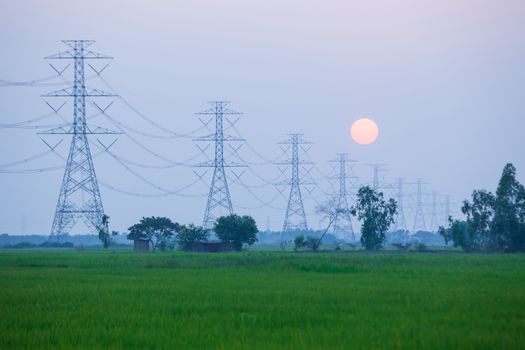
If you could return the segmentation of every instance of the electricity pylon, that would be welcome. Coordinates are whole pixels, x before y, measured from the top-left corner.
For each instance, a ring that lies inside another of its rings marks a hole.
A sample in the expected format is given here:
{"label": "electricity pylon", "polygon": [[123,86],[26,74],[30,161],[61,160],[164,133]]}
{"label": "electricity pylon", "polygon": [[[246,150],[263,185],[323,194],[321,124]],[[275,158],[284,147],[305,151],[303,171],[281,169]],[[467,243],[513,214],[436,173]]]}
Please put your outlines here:
{"label": "electricity pylon", "polygon": [[446,227],[447,226],[449,221],[448,221],[451,214],[450,209],[450,195],[446,195],[445,198],[445,222],[444,226]]}
{"label": "electricity pylon", "polygon": [[110,130],[98,127],[89,127],[86,122],[86,97],[110,97],[115,95],[96,89],[86,88],[85,83],[84,66],[85,60],[100,59],[113,59],[111,57],[94,52],[87,48],[95,42],[90,40],[63,40],[70,50],[46,57],[46,59],[62,59],[73,60],[74,66],[74,78],[72,87],[62,89],[43,95],[45,97],[72,97],[74,102],[73,113],[73,123],[69,128],[61,127],[42,132],[42,134],[63,134],[72,135],[71,143],[51,231],[51,235],[58,237],[69,232],[78,220],[82,219],[92,233],[97,233],[103,226],[104,211],[95,172],[87,135],[102,134],[119,134]]}
{"label": "electricity pylon", "polygon": [[406,223],[404,211],[404,192],[403,188],[404,186],[404,182],[403,178],[399,178],[398,180],[397,199],[397,215],[396,219],[395,224],[396,229],[401,230],[406,230]]}
{"label": "electricity pylon", "polygon": [[417,189],[417,199],[415,215],[414,220],[413,230],[414,232],[421,231],[426,231],[426,226],[425,219],[423,211],[422,196],[422,185],[424,184],[423,179],[416,179]]}
{"label": "electricity pylon", "polygon": [[382,187],[382,185],[379,178],[382,172],[386,166],[386,164],[380,164],[374,163],[376,164],[365,164],[373,168],[373,187],[372,187],[375,192],[379,192]]}
{"label": "electricity pylon", "polygon": [[356,161],[349,159],[349,154],[345,153],[339,153],[336,160],[330,161],[339,163],[339,173],[336,177],[339,183],[339,189],[335,205],[335,217],[333,223],[333,233],[339,237],[349,236],[354,243],[355,241],[355,236],[352,224],[351,215],[349,210],[347,197],[348,197],[346,185],[347,185],[347,180],[354,177],[347,175],[347,165]]}
{"label": "electricity pylon", "polygon": [[432,194],[431,213],[431,219],[429,229],[431,231],[437,230],[438,223],[437,222],[437,200],[436,202],[437,196],[437,192],[433,191]]}
{"label": "electricity pylon", "polygon": [[291,145],[292,157],[288,160],[276,164],[282,165],[291,165],[292,170],[291,179],[288,181],[283,182],[291,187],[283,226],[283,232],[287,232],[297,230],[307,230],[308,228],[304,207],[301,191],[301,184],[307,184],[300,177],[300,165],[313,164],[312,162],[300,159],[299,152],[300,145],[311,144],[311,142],[304,141],[301,134],[287,134],[291,137],[279,144],[287,144]]}
{"label": "electricity pylon", "polygon": [[[213,228],[217,218],[225,214],[233,214],[233,208],[229,190],[225,168],[236,167],[245,167],[245,165],[233,162],[226,161],[224,155],[224,146],[225,142],[242,142],[244,139],[224,134],[224,128],[223,123],[225,119],[232,125],[236,123],[238,119],[234,120],[226,119],[230,116],[238,116],[242,114],[227,108],[230,102],[222,101],[213,101],[209,103],[212,108],[196,114],[200,116],[212,116],[208,121],[201,120],[201,122],[207,126],[213,119],[215,123],[215,132],[205,136],[194,139],[194,141],[214,143],[214,159],[210,161],[205,162],[195,165],[195,167],[204,167],[213,168],[213,175],[208,196],[207,203],[203,219],[203,227],[210,229]],[[204,153],[207,148],[198,148]]]}

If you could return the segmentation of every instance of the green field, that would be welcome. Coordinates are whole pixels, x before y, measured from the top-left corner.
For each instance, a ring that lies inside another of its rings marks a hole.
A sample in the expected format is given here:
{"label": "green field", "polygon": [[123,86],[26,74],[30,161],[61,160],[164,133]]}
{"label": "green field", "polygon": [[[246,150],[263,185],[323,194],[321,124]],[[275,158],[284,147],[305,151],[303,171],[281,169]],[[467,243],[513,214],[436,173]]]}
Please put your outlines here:
{"label": "green field", "polygon": [[341,349],[523,349],[525,342],[525,255],[441,253],[307,253],[251,252],[224,254],[157,253],[140,255],[127,252],[88,251],[82,252],[0,252],[0,349],[7,349]]}

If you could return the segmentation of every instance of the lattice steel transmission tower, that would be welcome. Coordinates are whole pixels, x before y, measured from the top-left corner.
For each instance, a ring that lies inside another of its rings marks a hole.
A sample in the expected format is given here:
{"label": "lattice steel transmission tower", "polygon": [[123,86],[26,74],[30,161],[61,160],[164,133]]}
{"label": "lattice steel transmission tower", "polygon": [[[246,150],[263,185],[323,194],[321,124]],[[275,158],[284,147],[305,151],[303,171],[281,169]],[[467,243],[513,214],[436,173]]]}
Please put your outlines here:
{"label": "lattice steel transmission tower", "polygon": [[349,163],[355,162],[356,161],[349,158],[349,154],[345,153],[339,153],[336,160],[330,161],[338,163],[339,167],[339,173],[337,177],[339,185],[339,190],[337,195],[335,216],[333,224],[333,232],[337,237],[345,236],[349,236],[352,242],[355,242],[355,236],[352,224],[351,216],[348,205],[347,180],[355,177],[347,175],[347,167]]}
{"label": "lattice steel transmission tower", "polygon": [[373,180],[372,187],[374,191],[378,192],[381,188],[380,177],[381,173],[387,165],[385,164],[379,164],[375,163],[377,164],[365,164],[373,168]]}
{"label": "lattice steel transmission tower", "polygon": [[403,178],[399,178],[398,180],[397,193],[397,215],[395,225],[396,229],[401,230],[406,230],[407,226],[406,225],[406,221],[404,211],[404,182]]}
{"label": "lattice steel transmission tower", "polygon": [[425,219],[423,211],[422,194],[422,185],[424,184],[423,179],[416,179],[417,189],[417,198],[415,215],[414,220],[413,230],[414,232],[421,231],[426,231],[426,226]]}
{"label": "lattice steel transmission tower", "polygon": [[[202,123],[207,126],[213,119],[215,124],[215,129],[214,133],[194,139],[194,141],[203,142],[213,142],[214,146],[214,159],[210,161],[205,162],[195,165],[195,167],[202,167],[213,168],[213,174],[203,220],[203,227],[210,229],[213,228],[216,219],[222,215],[234,214],[225,168],[238,167],[244,167],[246,165],[225,160],[225,142],[242,142],[244,139],[229,135],[224,134],[224,120],[233,125],[237,122],[238,118],[235,120],[227,119],[232,116],[239,116],[243,114],[232,110],[227,107],[230,103],[225,101],[213,101],[209,103],[212,108],[196,114],[199,116],[206,116],[211,117],[208,121],[200,119]],[[204,154],[205,149],[199,147]]]}
{"label": "lattice steel transmission tower", "polygon": [[437,214],[437,192],[433,191],[432,193],[431,212],[431,219],[429,229],[431,231],[437,230],[438,224],[437,219],[438,221]]}
{"label": "lattice steel transmission tower", "polygon": [[280,144],[291,145],[291,158],[285,161],[276,163],[280,165],[291,165],[292,170],[291,179],[284,183],[290,186],[290,192],[283,227],[283,232],[287,232],[297,230],[307,230],[308,228],[301,191],[301,184],[305,184],[307,183],[301,180],[300,167],[302,165],[313,164],[312,162],[300,159],[299,152],[300,146],[306,144],[310,144],[312,143],[302,139],[302,134],[292,133],[294,134],[289,134],[289,139],[280,143]]}
{"label": "lattice steel transmission tower", "polygon": [[110,130],[99,127],[90,127],[86,122],[86,97],[108,97],[116,95],[96,89],[87,88],[85,84],[84,65],[86,60],[113,59],[111,57],[94,52],[87,48],[95,42],[91,40],[63,40],[70,50],[46,57],[46,59],[60,59],[73,60],[74,68],[74,78],[72,87],[62,89],[43,95],[45,97],[72,97],[74,105],[73,110],[73,122],[69,128],[61,127],[42,132],[41,134],[53,134],[72,135],[71,143],[51,231],[51,235],[58,237],[69,232],[78,220],[82,219],[92,233],[97,233],[103,226],[104,211],[87,136],[97,134],[119,134]]}
{"label": "lattice steel transmission tower", "polygon": [[444,226],[446,227],[448,223],[449,218],[451,214],[450,209],[450,195],[446,195],[445,198],[445,210],[444,208],[445,216],[445,222]]}

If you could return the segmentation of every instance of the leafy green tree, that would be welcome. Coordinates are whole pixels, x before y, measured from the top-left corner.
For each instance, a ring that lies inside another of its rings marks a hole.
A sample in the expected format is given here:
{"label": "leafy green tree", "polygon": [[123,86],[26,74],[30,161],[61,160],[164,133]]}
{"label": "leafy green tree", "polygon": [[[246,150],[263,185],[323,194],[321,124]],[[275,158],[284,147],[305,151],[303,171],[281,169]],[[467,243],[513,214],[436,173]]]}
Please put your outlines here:
{"label": "leafy green tree", "polygon": [[209,234],[209,230],[199,226],[195,226],[191,224],[187,226],[181,226],[176,235],[176,239],[178,243],[182,250],[190,250],[195,242],[204,241],[208,240]]}
{"label": "leafy green tree", "polygon": [[449,227],[445,229],[443,226],[440,226],[438,231],[440,235],[444,238],[446,244],[452,242],[455,247],[461,247],[468,251],[473,249],[470,230],[469,225],[466,221],[456,220],[452,220],[452,218],[449,218]]}
{"label": "leafy green tree", "polygon": [[466,217],[466,221],[462,221],[449,219],[450,224],[448,228],[440,227],[440,233],[447,241],[453,241],[454,246],[459,246],[468,251],[485,250],[525,251],[525,189],[516,179],[516,168],[511,164],[507,164],[504,169],[495,195],[484,190],[477,190],[473,192],[471,202],[465,200],[462,207],[462,212]]}
{"label": "leafy green tree", "polygon": [[485,246],[486,247],[491,244],[491,222],[494,216],[494,209],[495,199],[493,194],[484,190],[477,190],[472,192],[472,202],[466,201],[463,202],[462,211],[466,216],[470,234],[469,240],[474,247],[480,246],[481,247]]}
{"label": "leafy green tree", "polygon": [[491,225],[491,229],[494,241],[499,248],[508,251],[525,251],[525,187],[516,180],[516,168],[510,163],[504,167],[498,186],[494,206],[494,216]]}
{"label": "leafy green tree", "polygon": [[109,216],[105,214],[104,214],[102,218],[102,222],[100,227],[98,229],[98,237],[99,239],[102,243],[104,248],[108,248],[110,245],[112,240],[112,236],[116,236],[119,232],[113,231],[110,235],[109,228]]}
{"label": "leafy green tree", "polygon": [[167,247],[171,239],[180,227],[180,225],[172,222],[169,218],[163,217],[143,217],[140,222],[132,226],[128,229],[129,231],[127,238],[131,240],[141,239],[149,241],[152,247],[154,252],[158,246],[163,247]]}
{"label": "leafy green tree", "polygon": [[382,192],[376,192],[370,186],[365,186],[360,188],[357,194],[357,201],[354,207],[351,208],[352,215],[357,216],[358,220],[362,221],[361,234],[361,243],[368,249],[375,250],[380,249],[386,237],[386,233],[393,222],[394,222],[397,208],[397,204],[395,200],[391,199],[385,202]]}
{"label": "leafy green tree", "polygon": [[294,239],[294,250],[297,251],[303,249],[305,246],[305,238],[303,234],[296,236]]}
{"label": "leafy green tree", "polygon": [[319,237],[311,236],[306,237],[306,238],[304,243],[307,248],[313,250],[311,251],[316,251],[318,250],[320,246],[321,240]]}
{"label": "leafy green tree", "polygon": [[472,201],[465,200],[461,209],[462,213],[466,216],[466,221],[450,220],[450,226],[447,230],[440,228],[439,232],[444,237],[446,242],[453,241],[455,247],[459,246],[468,251],[482,250],[494,246],[491,228],[491,223],[494,216],[494,210],[495,198],[493,194],[484,190],[475,190],[472,194]]}
{"label": "leafy green tree", "polygon": [[228,242],[232,244],[235,250],[240,251],[245,243],[251,245],[257,241],[257,235],[258,229],[255,220],[250,216],[241,216],[234,214],[228,216],[224,216],[217,219],[214,230],[218,237],[221,241]]}

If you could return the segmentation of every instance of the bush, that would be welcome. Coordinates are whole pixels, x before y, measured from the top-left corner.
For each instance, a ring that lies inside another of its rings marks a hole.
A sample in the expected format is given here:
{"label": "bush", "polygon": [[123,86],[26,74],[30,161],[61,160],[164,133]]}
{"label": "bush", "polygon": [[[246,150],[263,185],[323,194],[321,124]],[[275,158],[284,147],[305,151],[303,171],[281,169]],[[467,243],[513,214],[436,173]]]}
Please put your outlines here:
{"label": "bush", "polygon": [[421,252],[427,251],[427,247],[424,242],[419,242],[415,244],[415,247],[416,251]]}
{"label": "bush", "polygon": [[182,226],[178,231],[176,235],[176,239],[179,245],[182,250],[191,250],[194,243],[201,241],[206,241],[209,236],[209,230],[202,227],[196,226],[192,224],[186,226]]}

